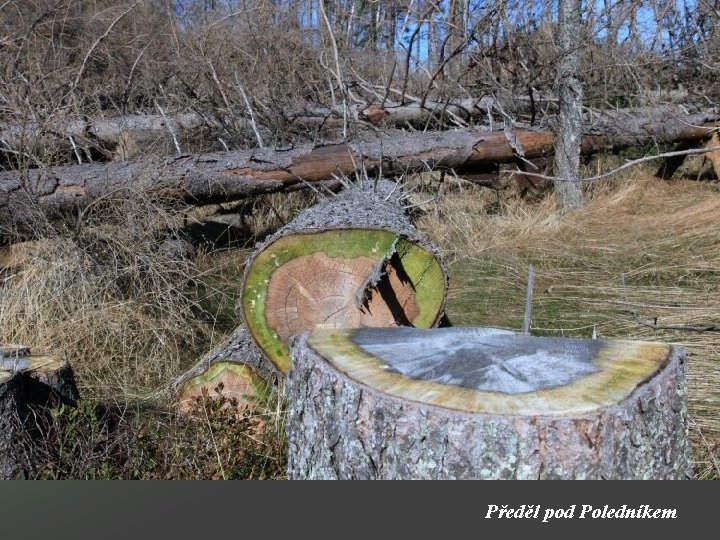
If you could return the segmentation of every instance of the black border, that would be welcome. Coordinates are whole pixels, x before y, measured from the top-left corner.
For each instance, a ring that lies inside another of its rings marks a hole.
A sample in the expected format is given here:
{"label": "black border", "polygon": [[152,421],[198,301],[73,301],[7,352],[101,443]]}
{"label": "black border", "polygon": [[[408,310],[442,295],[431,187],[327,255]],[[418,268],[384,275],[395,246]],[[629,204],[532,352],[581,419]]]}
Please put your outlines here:
{"label": "black border", "polygon": [[[706,526],[711,532],[720,511],[715,482],[627,481],[489,481],[270,482],[112,481],[57,481],[53,482],[0,482],[0,509],[2,537],[7,539],[52,537],[91,538],[196,538],[274,538],[279,535],[320,537],[364,534],[371,537],[431,535],[439,540],[451,535],[485,536],[489,531],[503,533],[548,531],[552,534],[566,531],[581,534],[616,531],[627,535],[636,529],[639,534],[686,533]],[[675,508],[676,519],[578,519],[581,504],[612,507],[648,505],[654,508]],[[486,519],[490,504],[501,506],[540,505],[539,518]],[[575,519],[555,519],[542,523],[545,508],[567,508],[576,504]]]}

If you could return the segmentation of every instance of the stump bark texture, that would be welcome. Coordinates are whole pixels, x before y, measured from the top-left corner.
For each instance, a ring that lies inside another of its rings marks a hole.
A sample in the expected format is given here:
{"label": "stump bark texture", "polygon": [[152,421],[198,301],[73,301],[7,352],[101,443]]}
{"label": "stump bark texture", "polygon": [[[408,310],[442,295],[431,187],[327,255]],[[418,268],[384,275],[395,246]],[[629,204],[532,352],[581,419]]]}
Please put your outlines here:
{"label": "stump bark texture", "polygon": [[454,328],[429,330],[364,328],[352,330],[319,329],[294,341],[292,370],[287,374],[289,459],[288,476],[294,479],[676,479],[690,476],[684,349],[680,347],[644,342],[543,338],[484,328]]}

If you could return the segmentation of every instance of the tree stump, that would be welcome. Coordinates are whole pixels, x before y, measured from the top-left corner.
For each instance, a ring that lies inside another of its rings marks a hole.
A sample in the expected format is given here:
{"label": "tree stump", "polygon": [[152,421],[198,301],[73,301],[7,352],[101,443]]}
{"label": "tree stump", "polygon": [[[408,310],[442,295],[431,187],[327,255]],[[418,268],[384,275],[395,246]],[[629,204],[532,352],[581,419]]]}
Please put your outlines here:
{"label": "tree stump", "polygon": [[447,277],[437,248],[422,238],[404,214],[399,186],[385,180],[375,183],[365,181],[371,186],[351,188],[300,213],[298,217],[257,247],[247,264],[240,308],[247,327],[255,341],[279,372],[285,372],[290,366],[288,339],[320,325],[348,328],[363,326],[410,326],[428,328],[438,324],[443,314],[447,285]]}
{"label": "tree stump", "polygon": [[286,379],[290,408],[287,428],[289,443],[288,477],[295,479],[675,479],[690,476],[684,348],[658,343],[537,337],[491,328],[445,328],[428,330],[380,328],[340,330],[320,329],[294,340],[293,366]]}
{"label": "tree stump", "polygon": [[175,397],[180,412],[186,413],[191,412],[197,399],[205,393],[210,396],[221,395],[229,399],[236,400],[240,407],[253,405],[268,395],[268,391],[277,380],[278,372],[252,340],[245,328],[241,326],[231,336],[203,358],[198,364],[175,380],[171,389]]}
{"label": "tree stump", "polygon": [[22,478],[23,471],[13,447],[14,439],[19,430],[24,429],[32,408],[54,404],[74,404],[79,397],[72,370],[67,362],[55,356],[31,356],[29,348],[24,346],[0,345],[0,479]]}

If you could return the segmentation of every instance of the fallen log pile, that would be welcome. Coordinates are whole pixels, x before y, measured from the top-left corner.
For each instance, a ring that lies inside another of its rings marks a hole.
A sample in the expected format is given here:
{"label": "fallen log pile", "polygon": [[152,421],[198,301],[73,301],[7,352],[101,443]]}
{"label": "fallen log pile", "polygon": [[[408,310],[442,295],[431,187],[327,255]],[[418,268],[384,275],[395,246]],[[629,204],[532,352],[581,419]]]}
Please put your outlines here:
{"label": "fallen log pile", "polygon": [[[217,118],[193,112],[170,115],[150,114],[92,119],[83,118],[65,119],[45,124],[33,122],[0,124],[0,152],[26,152],[47,147],[63,149],[67,153],[73,153],[73,145],[84,151],[78,155],[83,159],[93,151],[106,152],[121,160],[132,158],[135,148],[139,149],[162,140],[186,134],[190,137],[201,138],[204,132],[225,136],[228,129],[251,131],[253,127],[251,119],[238,117]],[[341,107],[308,106],[285,109],[276,114],[275,122],[281,121],[285,129],[322,130],[337,130],[350,123],[354,129],[399,128],[413,128],[424,129],[440,124],[458,127],[472,120],[490,117],[497,108],[511,112],[517,108],[517,100],[484,97],[479,99],[468,99],[457,102],[441,103],[432,101],[401,103],[387,102],[383,105],[368,103],[351,105],[345,110]]]}
{"label": "fallen log pile", "polygon": [[[17,171],[0,172],[0,235],[31,229],[39,211],[50,216],[80,208],[104,194],[123,189],[134,190],[160,198],[199,204],[236,200],[260,194],[322,186],[340,176],[348,176],[358,172],[389,177],[432,170],[452,171],[459,175],[496,174],[501,163],[525,163],[529,160],[546,157],[553,153],[554,135],[549,131],[518,130],[497,131],[455,131],[416,133],[392,132],[353,142],[320,146],[303,145],[286,149],[263,149],[199,155],[183,155],[170,158],[150,158],[136,162],[90,164]],[[601,134],[598,123],[582,140],[582,151],[585,155],[653,142],[662,143],[702,143],[711,137],[720,113],[711,111],[682,117],[650,115],[644,118],[634,117],[618,126],[615,118]]]}

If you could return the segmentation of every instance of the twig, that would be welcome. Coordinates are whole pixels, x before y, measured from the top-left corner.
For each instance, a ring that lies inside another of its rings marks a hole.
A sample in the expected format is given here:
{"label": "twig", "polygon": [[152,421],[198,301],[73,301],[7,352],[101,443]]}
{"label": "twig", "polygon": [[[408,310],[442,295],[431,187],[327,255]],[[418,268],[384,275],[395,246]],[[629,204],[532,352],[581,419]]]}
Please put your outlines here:
{"label": "twig", "polygon": [[720,332],[720,324],[676,324],[658,324],[655,322],[644,321],[639,319],[637,321],[640,325],[659,330],[684,330],[698,332],[713,332],[715,331]]}
{"label": "twig", "polygon": [[155,99],[155,105],[158,110],[164,119],[165,120],[165,124],[172,138],[178,155],[182,155],[183,153],[182,151],[175,133],[172,127],[170,119],[166,116],[165,112]]}
{"label": "twig", "polygon": [[630,161],[617,168],[602,174],[577,180],[572,180],[564,179],[553,176],[537,173],[518,171],[506,171],[511,174],[516,175],[522,175],[534,177],[557,182],[585,182],[601,180],[614,175],[626,169],[642,163],[658,159],[685,155],[702,154],[708,153],[716,151],[720,151],[720,145],[707,148],[701,148],[678,151],[673,151],[645,157]]}
{"label": "twig", "polygon": [[428,204],[432,203],[438,200],[438,195],[434,195],[434,196],[421,202],[408,205],[404,206],[403,207],[404,210],[408,210],[414,208],[424,206]]}
{"label": "twig", "polygon": [[256,121],[254,113],[248,98],[240,81],[237,72],[235,72],[235,78],[236,84],[241,95],[244,101],[250,116],[251,125],[255,134],[258,144],[261,149],[265,148],[264,142],[259,132]]}
{"label": "twig", "polygon": [[341,73],[338,47],[331,24],[329,20],[324,6],[324,2],[319,2],[319,5],[321,13],[328,30],[335,62],[336,70],[334,73],[336,79],[343,98],[342,102],[343,108],[343,139],[347,139],[347,134],[348,120],[347,115],[348,109],[346,88],[343,82]]}
{"label": "twig", "polygon": [[78,164],[82,165],[82,158],[80,154],[77,146],[72,135],[68,135],[70,136],[68,137],[70,141],[78,163]]}
{"label": "twig", "polygon": [[534,282],[535,277],[534,268],[532,264],[529,265],[528,273],[526,295],[525,304],[524,319],[522,331],[523,334],[530,334],[531,319]]}

